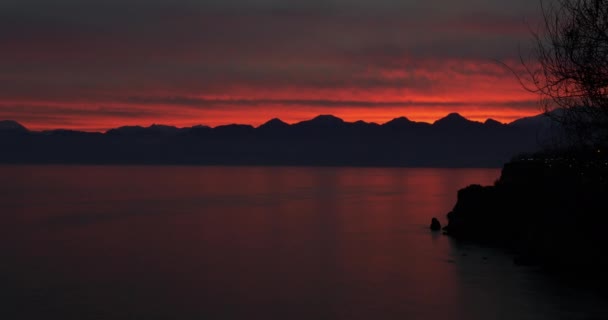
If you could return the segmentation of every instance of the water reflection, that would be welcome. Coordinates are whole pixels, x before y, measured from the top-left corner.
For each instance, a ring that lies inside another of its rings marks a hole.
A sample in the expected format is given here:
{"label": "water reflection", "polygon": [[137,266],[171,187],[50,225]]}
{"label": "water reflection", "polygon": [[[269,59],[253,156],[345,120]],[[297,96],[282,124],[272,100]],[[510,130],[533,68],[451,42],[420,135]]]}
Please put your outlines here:
{"label": "water reflection", "polygon": [[[574,295],[566,288],[557,289],[540,275],[512,266],[508,257],[493,250],[459,244],[427,230],[432,216],[442,218],[453,207],[458,189],[472,183],[491,184],[500,173],[493,169],[298,168],[294,167],[124,167],[0,166],[0,204],[5,220],[1,227],[0,252],[6,260],[0,269],[2,308],[9,319],[49,317],[119,319],[136,318],[198,319],[202,318],[341,319],[488,319],[555,319],[562,311],[563,296]],[[603,313],[603,306],[593,297],[571,303],[569,316],[591,307]]]}

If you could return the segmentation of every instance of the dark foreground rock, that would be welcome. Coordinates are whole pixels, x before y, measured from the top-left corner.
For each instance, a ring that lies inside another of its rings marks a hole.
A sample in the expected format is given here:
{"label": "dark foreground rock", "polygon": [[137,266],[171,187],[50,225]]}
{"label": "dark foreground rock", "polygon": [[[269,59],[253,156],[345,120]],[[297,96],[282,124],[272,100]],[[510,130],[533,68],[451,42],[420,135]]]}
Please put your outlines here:
{"label": "dark foreground rock", "polygon": [[446,233],[453,237],[506,248],[515,254],[515,263],[522,265],[539,265],[549,270],[569,273],[575,276],[587,277],[598,283],[608,284],[608,238],[605,234],[605,228],[608,224],[608,160],[599,157],[585,158],[549,157],[520,159],[504,165],[500,179],[492,186],[471,185],[459,191],[457,203],[448,215],[448,224],[445,229]]}
{"label": "dark foreground rock", "polygon": [[441,229],[441,225],[438,219],[434,217],[433,217],[431,222],[430,229],[433,231],[440,231]]}

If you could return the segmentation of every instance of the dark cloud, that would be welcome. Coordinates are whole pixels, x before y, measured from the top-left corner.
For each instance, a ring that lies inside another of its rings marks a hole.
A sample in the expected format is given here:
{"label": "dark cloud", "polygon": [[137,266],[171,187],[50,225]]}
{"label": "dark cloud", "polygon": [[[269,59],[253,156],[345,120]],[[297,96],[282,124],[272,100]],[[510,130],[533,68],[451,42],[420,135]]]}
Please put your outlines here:
{"label": "dark cloud", "polygon": [[[445,57],[471,47],[486,48],[480,51],[468,50],[464,52],[470,57],[486,57],[487,53],[500,55],[524,35],[523,22],[526,15],[530,15],[530,7],[510,13],[500,1],[460,1],[457,6],[448,1],[427,1],[423,4],[411,1],[319,1],[315,2],[261,1],[182,1],[169,2],[149,1],[85,1],[23,1],[0,5],[0,39],[14,50],[3,50],[3,57],[26,60],[49,60],[61,63],[98,61],[102,66],[118,66],[135,63],[148,67],[145,63],[160,63],[168,58],[179,59],[183,64],[197,66],[235,61],[255,61],[278,58],[303,61],[316,61],[322,59],[349,59],[353,56],[363,63],[383,63],[377,57],[399,58],[404,55]],[[376,51],[374,55],[357,54]],[[500,41],[485,43],[497,37]]]}
{"label": "dark cloud", "polygon": [[[412,100],[390,101],[343,100],[311,99],[204,99],[174,96],[172,97],[130,97],[122,101],[127,103],[153,105],[155,104],[164,105],[179,105],[195,107],[209,108],[229,106],[240,106],[253,107],[274,105],[287,106],[306,106],[330,108],[335,107],[383,108],[388,107],[464,107],[473,104],[469,101],[444,101],[440,100],[420,101]],[[511,100],[506,101],[489,101],[475,102],[475,104],[492,107],[529,108],[538,102],[535,100],[525,100],[521,101]]]}
{"label": "dark cloud", "polygon": [[89,108],[77,107],[79,108],[53,105],[29,105],[19,104],[15,105],[1,104],[3,114],[19,114],[26,113],[32,115],[48,116],[50,114],[61,116],[61,115],[82,116],[102,115],[107,116],[117,116],[131,118],[137,118],[146,115],[159,115],[161,112],[154,112],[151,110],[138,110],[126,107],[108,107],[102,106]]}
{"label": "dark cloud", "polygon": [[[537,1],[466,0],[457,2],[445,0],[318,0],[296,1],[274,0],[172,0],[111,0],[99,1],[63,0],[3,0],[0,4],[0,101],[84,101],[96,104],[139,96],[152,96],[151,92],[166,96],[226,95],[236,88],[277,88],[378,90],[401,89],[428,95],[450,83],[435,74],[447,73],[469,76],[504,78],[510,75],[488,64],[492,59],[507,60],[517,57],[519,46],[525,46],[530,36],[526,24],[533,24],[537,16]],[[275,100],[271,97],[266,101],[255,98],[241,100],[260,107]],[[322,99],[308,104],[331,107],[332,103]],[[283,105],[298,105],[297,100],[283,100]],[[401,75],[386,77],[386,72],[403,71]],[[115,117],[129,117],[128,113],[116,113]],[[210,101],[198,101],[198,105],[211,105]],[[353,100],[353,106],[368,106]],[[62,109],[54,109],[57,115],[62,115]]]}
{"label": "dark cloud", "polygon": [[536,104],[537,100],[480,101],[473,103],[469,101],[444,101],[440,100],[422,101],[411,100],[393,101],[340,100],[308,99],[218,99],[199,99],[184,97],[131,97],[122,102],[121,107],[75,107],[52,105],[16,105],[0,104],[0,115],[6,117],[28,115],[24,118],[28,120],[45,118],[50,116],[61,117],[65,116],[74,117],[111,117],[130,118],[134,119],[159,117],[166,113],[166,109],[142,108],[140,104],[169,106],[175,107],[184,106],[192,108],[213,109],[222,109],[228,107],[250,108],[274,106],[305,108],[319,108],[326,109],[355,108],[373,109],[418,107],[435,108],[456,107],[467,107],[473,104],[478,106],[507,108],[514,109],[528,109]]}

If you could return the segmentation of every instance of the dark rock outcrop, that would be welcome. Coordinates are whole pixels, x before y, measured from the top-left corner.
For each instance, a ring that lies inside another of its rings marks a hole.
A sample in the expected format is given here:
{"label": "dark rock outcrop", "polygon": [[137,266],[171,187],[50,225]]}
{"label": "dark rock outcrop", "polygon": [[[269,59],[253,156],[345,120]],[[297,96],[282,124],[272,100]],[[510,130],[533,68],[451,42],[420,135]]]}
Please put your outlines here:
{"label": "dark rock outcrop", "polygon": [[596,151],[596,155],[559,156],[525,157],[504,165],[500,179],[492,186],[471,185],[459,191],[456,205],[448,215],[448,224],[445,229],[447,234],[456,238],[502,247],[515,254],[515,263],[521,265],[536,264],[548,269],[580,276],[589,275],[597,282],[608,284],[608,276],[604,270],[608,270],[608,257],[602,253],[608,251],[608,239],[603,235],[605,226],[608,222],[608,158]]}
{"label": "dark rock outcrop", "polygon": [[441,225],[438,219],[434,217],[433,217],[431,221],[430,228],[433,231],[440,231],[441,229]]}

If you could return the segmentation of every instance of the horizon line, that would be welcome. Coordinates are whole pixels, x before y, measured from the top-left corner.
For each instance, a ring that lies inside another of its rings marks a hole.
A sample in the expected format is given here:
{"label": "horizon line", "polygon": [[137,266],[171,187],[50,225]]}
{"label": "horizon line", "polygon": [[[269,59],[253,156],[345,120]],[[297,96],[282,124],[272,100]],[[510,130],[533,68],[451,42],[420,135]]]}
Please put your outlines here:
{"label": "horizon line", "polygon": [[34,130],[30,129],[20,121],[12,119],[0,119],[0,122],[11,121],[15,122],[22,126],[31,132],[40,132],[61,130],[96,133],[105,133],[111,130],[126,127],[135,127],[148,128],[154,126],[164,126],[182,129],[200,127],[216,128],[226,126],[237,125],[250,126],[257,129],[271,121],[278,120],[288,125],[292,125],[313,120],[322,117],[332,117],[340,120],[346,123],[352,123],[363,122],[369,124],[384,125],[394,120],[404,118],[414,123],[425,123],[431,125],[452,115],[460,116],[468,121],[474,122],[482,124],[490,120],[506,125],[510,124],[521,119],[543,115],[545,113],[541,112],[533,116],[526,116],[518,118],[509,122],[505,122],[499,121],[490,117],[485,119],[484,121],[472,120],[462,115],[458,112],[450,112],[442,117],[438,118],[431,122],[425,121],[416,121],[411,119],[404,115],[398,116],[382,123],[371,121],[359,120],[351,121],[347,121],[339,117],[332,114],[319,114],[311,118],[302,120],[289,122],[283,120],[278,117],[274,117],[256,126],[252,124],[233,122],[212,126],[201,123],[189,126],[179,126],[162,123],[153,122],[147,126],[139,124],[131,125],[121,125],[109,128],[83,129],[68,129],[59,127],[51,129]]}

